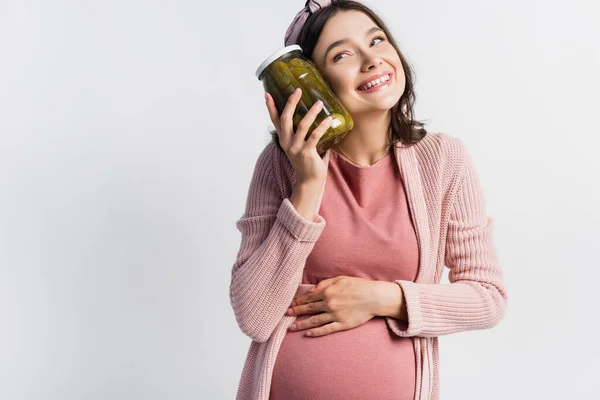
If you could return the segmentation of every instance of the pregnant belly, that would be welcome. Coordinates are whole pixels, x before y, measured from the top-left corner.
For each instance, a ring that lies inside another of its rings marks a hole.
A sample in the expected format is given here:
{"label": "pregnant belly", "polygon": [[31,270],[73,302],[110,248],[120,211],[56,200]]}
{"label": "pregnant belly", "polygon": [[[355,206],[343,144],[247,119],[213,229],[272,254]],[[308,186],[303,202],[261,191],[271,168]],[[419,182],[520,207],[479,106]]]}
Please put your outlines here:
{"label": "pregnant belly", "polygon": [[[384,317],[376,317],[359,327],[319,337],[304,337],[307,330],[287,332],[279,349],[273,371],[270,400],[330,400],[375,399],[414,400],[416,369],[412,339],[399,337],[392,332],[387,325]],[[311,314],[297,317],[298,321],[310,318]]]}

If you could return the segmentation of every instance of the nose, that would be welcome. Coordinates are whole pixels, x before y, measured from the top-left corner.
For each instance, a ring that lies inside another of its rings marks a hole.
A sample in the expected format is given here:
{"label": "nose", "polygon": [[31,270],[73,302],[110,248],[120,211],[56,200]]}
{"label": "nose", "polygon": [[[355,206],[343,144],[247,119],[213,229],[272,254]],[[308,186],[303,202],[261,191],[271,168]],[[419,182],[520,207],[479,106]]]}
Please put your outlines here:
{"label": "nose", "polygon": [[375,69],[383,63],[382,59],[378,56],[373,54],[374,55],[367,55],[364,62],[362,72],[367,72],[371,70],[371,69]]}

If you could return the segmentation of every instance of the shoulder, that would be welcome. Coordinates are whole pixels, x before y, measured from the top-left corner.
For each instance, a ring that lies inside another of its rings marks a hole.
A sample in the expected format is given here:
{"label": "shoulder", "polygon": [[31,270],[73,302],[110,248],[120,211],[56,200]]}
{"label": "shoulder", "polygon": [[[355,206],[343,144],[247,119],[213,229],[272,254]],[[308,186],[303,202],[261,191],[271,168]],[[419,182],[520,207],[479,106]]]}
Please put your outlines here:
{"label": "shoulder", "polygon": [[463,141],[459,138],[444,132],[428,132],[420,141],[412,146],[414,149],[419,164],[445,165],[447,167],[458,167],[464,163],[466,155],[466,149]]}
{"label": "shoulder", "polygon": [[465,147],[463,141],[459,138],[444,132],[428,132],[423,138],[423,139],[414,145],[417,156],[421,158],[423,162],[431,161],[434,158],[436,162],[441,159],[446,160],[460,160],[464,158]]}
{"label": "shoulder", "polygon": [[277,149],[272,146],[268,143],[259,154],[255,162],[253,174],[254,179],[253,180],[261,182],[267,180],[271,180],[274,175],[274,160],[276,156],[275,152]]}
{"label": "shoulder", "polygon": [[257,159],[255,169],[255,174],[260,174],[267,179],[275,183],[277,187],[284,196],[290,189],[291,177],[293,173],[293,169],[290,162],[285,153],[279,148],[275,142],[270,141],[262,150]]}
{"label": "shoulder", "polygon": [[279,170],[287,168],[286,161],[289,163],[287,157],[283,151],[272,141],[268,142],[259,155],[257,160],[256,165],[262,169],[267,169],[274,172],[280,172],[276,170]]}
{"label": "shoulder", "polygon": [[452,192],[454,188],[464,174],[468,159],[468,154],[463,140],[459,138],[444,132],[428,132],[422,140],[412,146],[418,164],[420,169],[430,180],[434,180],[446,188],[446,191]]}

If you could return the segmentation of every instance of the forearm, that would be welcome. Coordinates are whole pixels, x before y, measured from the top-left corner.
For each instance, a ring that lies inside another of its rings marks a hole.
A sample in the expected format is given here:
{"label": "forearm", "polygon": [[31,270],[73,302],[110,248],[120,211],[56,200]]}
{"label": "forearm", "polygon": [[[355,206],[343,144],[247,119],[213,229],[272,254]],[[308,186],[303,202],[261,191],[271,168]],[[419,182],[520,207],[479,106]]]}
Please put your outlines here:
{"label": "forearm", "polygon": [[294,187],[289,200],[296,209],[300,215],[302,215],[306,220],[315,222],[316,215],[315,212],[322,185],[322,181],[313,181],[311,182],[298,182]]}
{"label": "forearm", "polygon": [[408,321],[408,318],[406,304],[400,285],[394,282],[382,281],[377,281],[377,287],[374,292],[375,300],[375,316],[390,317],[404,321]]}
{"label": "forearm", "polygon": [[230,287],[230,300],[237,321],[242,331],[254,341],[263,342],[267,340],[281,319],[301,281],[303,267],[325,225],[324,218],[317,222],[306,221],[297,212],[289,200],[284,199],[274,221],[270,223],[261,218],[253,217],[243,218],[236,223],[242,234],[242,240],[236,261],[233,266]]}
{"label": "forearm", "polygon": [[[464,331],[490,328],[497,324],[503,315],[506,304],[505,294],[501,285],[497,287],[490,284],[485,284],[472,280],[464,280],[441,284],[417,283],[410,281],[401,281],[402,288],[409,316],[408,326],[401,324],[395,318],[388,318],[388,322],[392,330],[400,336],[407,337],[415,336],[424,337],[436,337]],[[487,276],[492,281],[498,280],[491,275]]]}

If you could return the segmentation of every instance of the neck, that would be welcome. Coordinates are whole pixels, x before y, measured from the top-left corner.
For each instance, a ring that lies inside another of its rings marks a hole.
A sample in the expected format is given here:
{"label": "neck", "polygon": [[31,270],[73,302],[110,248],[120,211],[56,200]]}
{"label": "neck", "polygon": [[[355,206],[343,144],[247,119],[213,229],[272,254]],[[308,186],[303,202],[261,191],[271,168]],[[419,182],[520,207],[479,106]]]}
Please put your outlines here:
{"label": "neck", "polygon": [[389,139],[388,134],[390,123],[391,113],[388,111],[383,113],[353,116],[354,127],[342,141],[338,145],[342,152],[349,156],[354,160],[362,165],[370,165],[376,162],[389,144]]}

